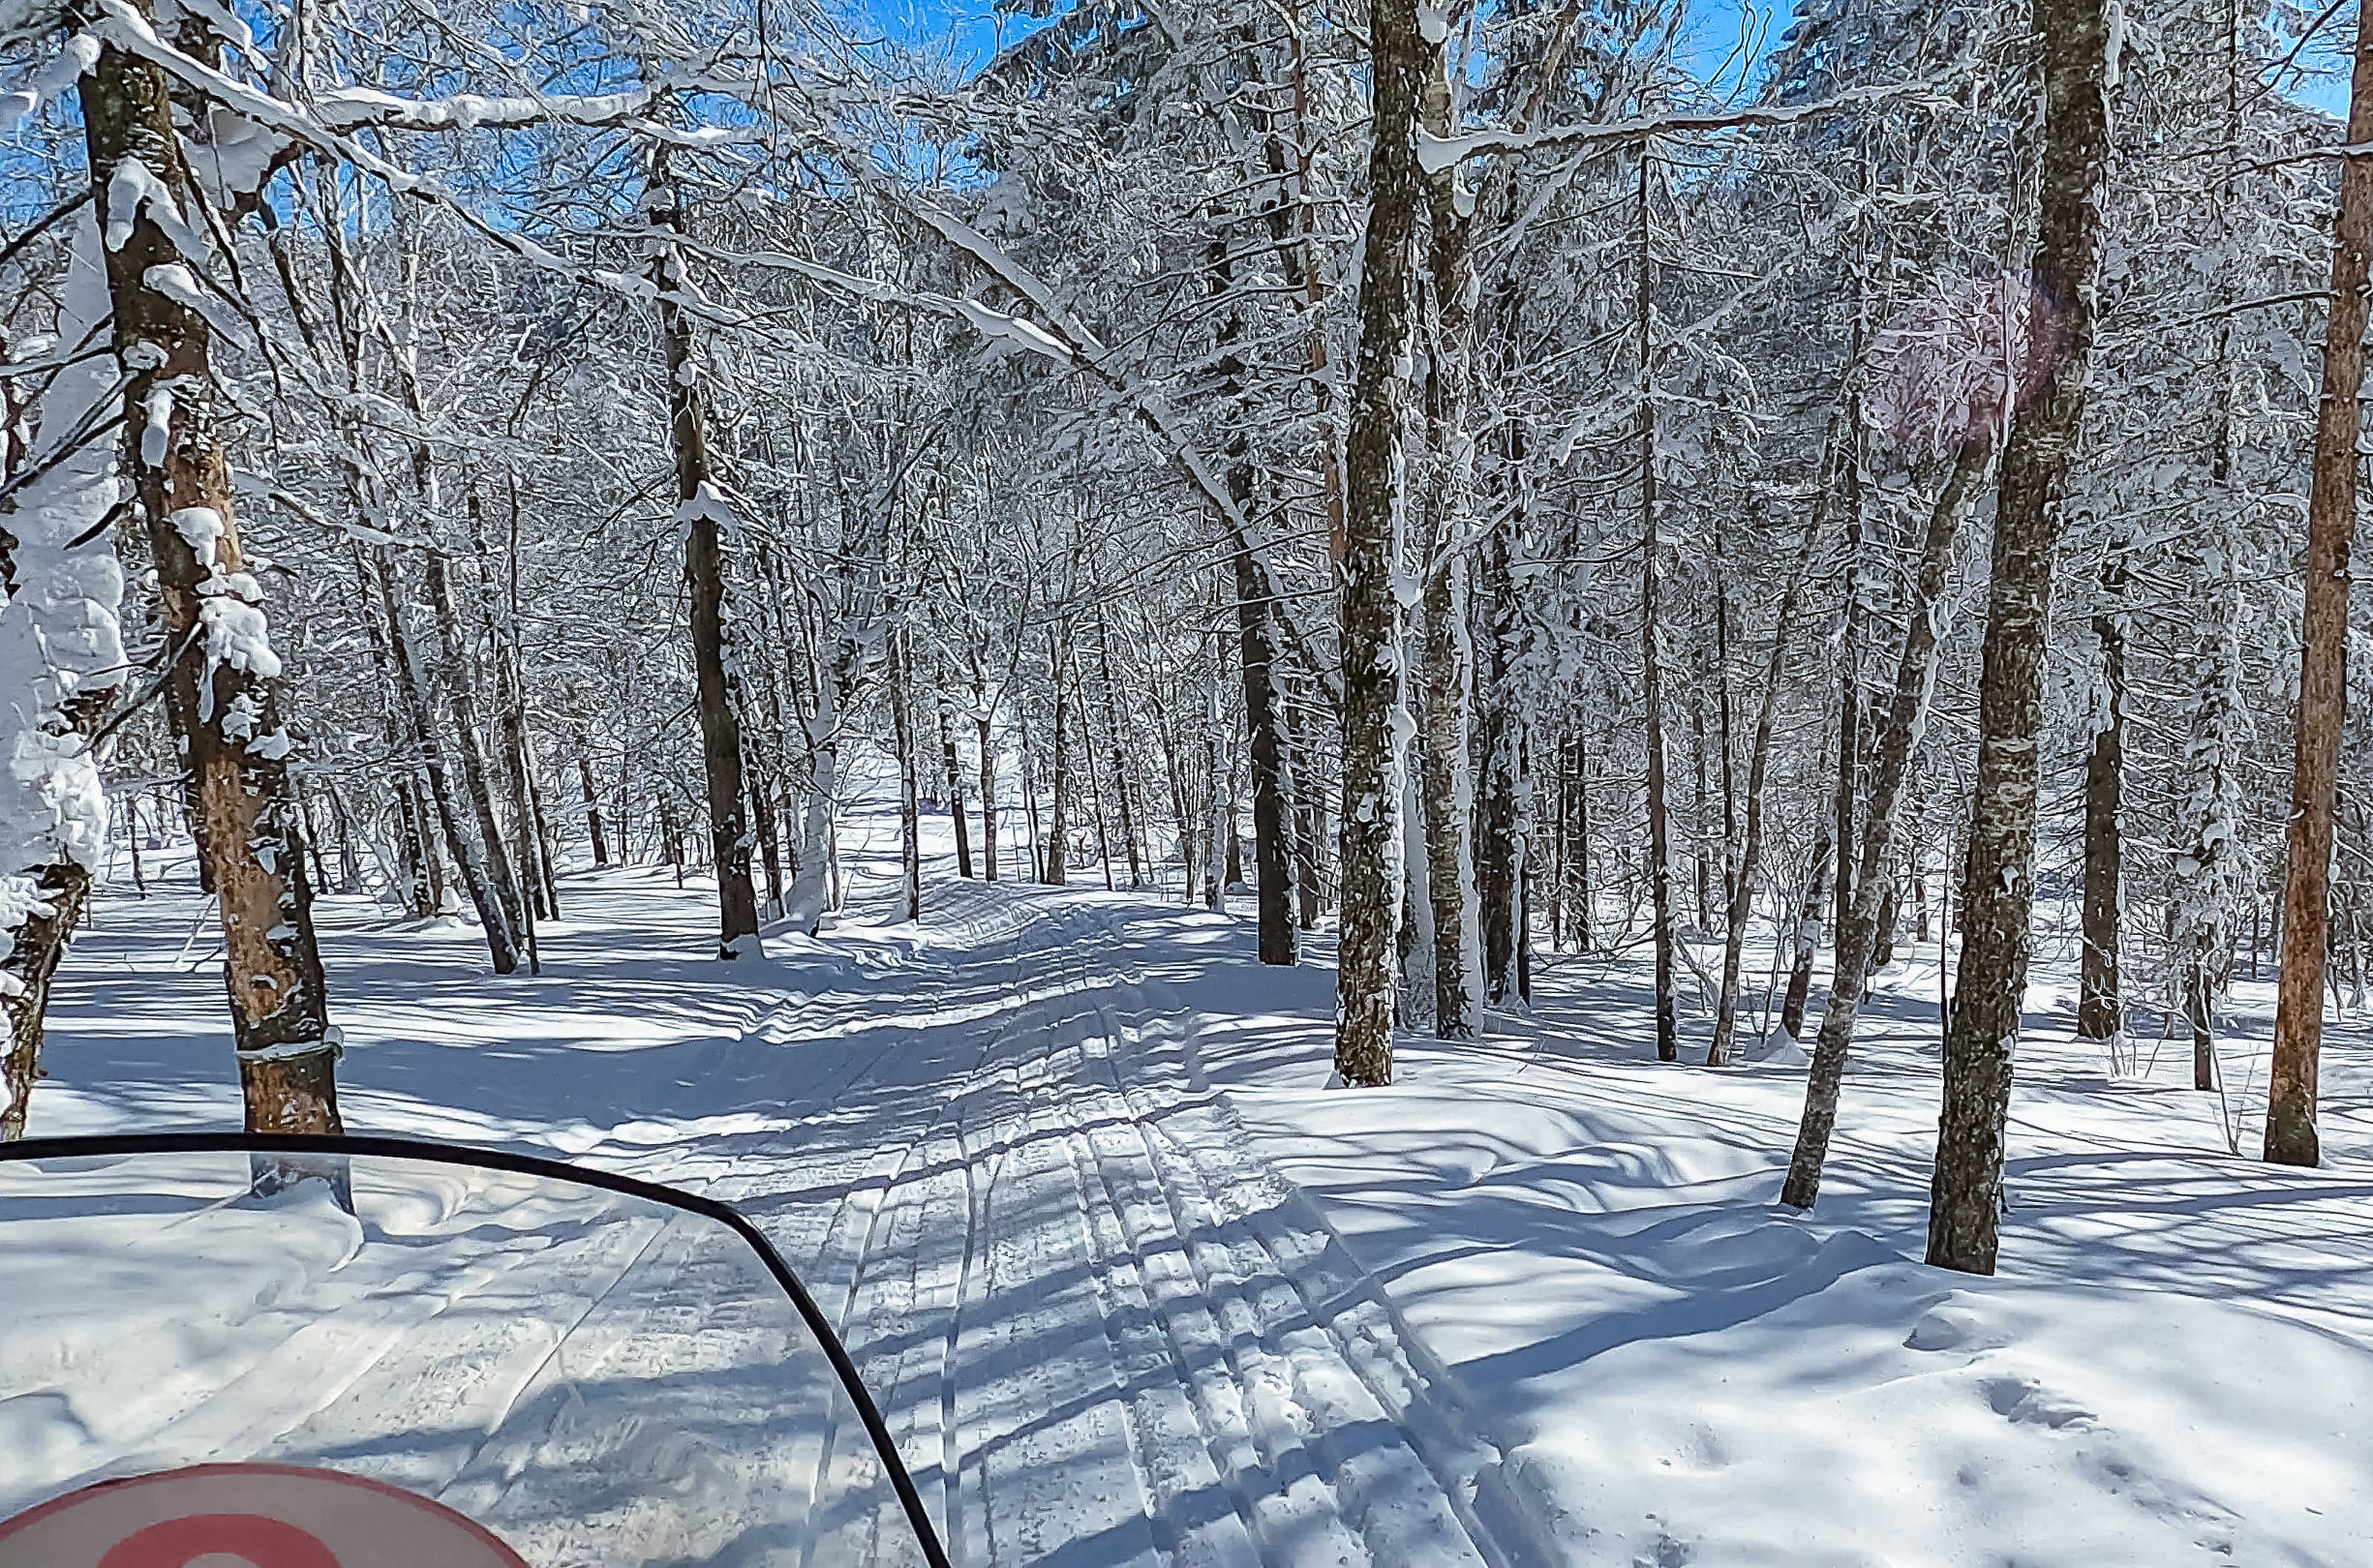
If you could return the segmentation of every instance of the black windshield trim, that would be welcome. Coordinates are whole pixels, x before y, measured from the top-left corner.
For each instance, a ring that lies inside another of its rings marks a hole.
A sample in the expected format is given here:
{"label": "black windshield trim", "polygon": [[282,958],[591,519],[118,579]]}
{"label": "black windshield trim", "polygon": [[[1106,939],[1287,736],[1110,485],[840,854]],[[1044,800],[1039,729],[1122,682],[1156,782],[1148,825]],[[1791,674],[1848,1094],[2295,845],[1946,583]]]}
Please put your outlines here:
{"label": "black windshield trim", "polygon": [[710,1219],[728,1227],[748,1245],[794,1304],[833,1366],[887,1470],[930,1568],[951,1568],[946,1553],[878,1408],[867,1393],[846,1349],[802,1282],[754,1223],[726,1202],[610,1171],[501,1149],[373,1135],[320,1135],[198,1131],[85,1135],[27,1139],[0,1145],[0,1161],[187,1153],[329,1155],[398,1160],[497,1170],[596,1188]]}

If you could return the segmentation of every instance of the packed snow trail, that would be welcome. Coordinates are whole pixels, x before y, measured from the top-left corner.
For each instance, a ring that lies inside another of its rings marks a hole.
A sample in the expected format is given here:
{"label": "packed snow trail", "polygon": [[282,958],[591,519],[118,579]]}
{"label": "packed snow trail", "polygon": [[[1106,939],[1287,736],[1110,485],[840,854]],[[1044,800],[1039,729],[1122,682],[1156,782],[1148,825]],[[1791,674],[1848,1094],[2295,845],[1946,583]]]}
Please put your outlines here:
{"label": "packed snow trail", "polygon": [[962,1563],[1449,1564],[1495,1560],[1467,1513],[1466,1493],[1489,1452],[1462,1439],[1404,1352],[1383,1298],[1282,1180],[1259,1161],[1221,1100],[1191,1082],[1186,1025],[1131,959],[1112,908],[971,889],[944,889],[930,941],[867,986],[868,1022],[851,1030],[844,997],[830,991],[792,1000],[737,1046],[734,1069],[764,1095],[765,1064],[794,1060],[814,1079],[746,1106],[795,1130],[713,1138],[691,1159],[613,1140],[586,1157],[709,1189],[756,1218],[828,1306]]}
{"label": "packed snow trail", "polygon": [[[1323,933],[1305,966],[1258,965],[1247,920],[1146,897],[932,879],[920,925],[895,919],[895,820],[877,811],[843,821],[853,909],[819,941],[776,932],[764,960],[712,957],[713,890],[648,867],[567,878],[540,977],[493,977],[467,924],[390,925],[363,899],[324,900],[324,951],[348,1049],[341,1095],[352,1128],[556,1153],[736,1199],[769,1230],[839,1324],[960,1564],[1471,1563],[1502,1568],[1833,1568],[1841,1563],[2117,1568],[2238,1561],[2361,1568],[2373,1530],[2373,1044],[2359,1017],[2327,1025],[2324,1168],[2291,1172],[2248,1157],[2270,983],[2239,982],[2220,1053],[2233,1094],[2194,1094],[2184,1052],[2115,1078],[2072,1036],[2073,941],[2039,950],[2014,1107],[2004,1276],[1987,1282],[1925,1269],[1918,1259],[1936,1104],[1932,950],[1882,973],[1849,1091],[1854,1114],[1812,1221],[1774,1210],[1803,1089],[1784,1058],[1718,1072],[1656,1063],[1637,955],[1543,957],[1536,1010],[1455,1045],[1405,1038],[1390,1092],[1324,1091],[1332,988]],[[305,1251],[306,1290],[366,1305],[352,1334],[300,1337],[200,1258],[201,1312],[128,1325],[59,1289],[0,1313],[0,1457],[47,1466],[28,1496],[21,1464],[0,1462],[0,1514],[86,1479],[201,1457],[212,1435],[257,1435],[334,1463],[387,1463],[386,1409],[406,1415],[403,1484],[502,1519],[628,1507],[605,1473],[685,1481],[713,1525],[655,1562],[754,1566],[766,1524],[745,1482],[865,1467],[855,1427],[781,1397],[778,1347],[699,1308],[718,1294],[662,1253],[618,1269],[592,1221],[505,1226],[464,1205],[351,1239],[330,1221]],[[36,1133],[238,1124],[210,911],[182,879],[143,905],[112,887],[60,975]],[[542,1371],[538,1318],[584,1343],[590,1404]],[[116,1366],[132,1399],[62,1402],[59,1355]],[[292,1374],[341,1342],[344,1391]],[[21,1282],[28,1257],[0,1194],[0,1251]],[[441,1273],[410,1278],[409,1237],[434,1237]],[[544,1462],[608,1434],[581,1480]],[[402,1329],[424,1312],[453,1354],[441,1361]],[[770,1413],[802,1448],[752,1440]]]}
{"label": "packed snow trail", "polygon": [[[355,1130],[523,1143],[732,1200],[765,1228],[840,1329],[959,1565],[1499,1565],[1529,1558],[1477,1521],[1474,1491],[1498,1455],[1473,1438],[1445,1376],[1408,1342],[1384,1296],[1292,1186],[1267,1165],[1194,1063],[1193,1014],[1146,966],[1131,921],[1179,920],[1138,901],[948,881],[921,927],[857,920],[821,941],[777,935],[769,960],[726,965],[703,957],[702,892],[633,873],[566,887],[570,918],[545,932],[545,977],[511,982],[477,973],[465,931],[385,932],[333,918],[331,963],[350,1038],[346,1111]],[[236,1106],[207,1088],[204,997],[220,990],[187,890],[137,906],[114,902],[63,1010],[122,1005],[123,971],[181,970],[190,991],[180,1043],[139,1033],[94,1084],[64,1060],[37,1113],[36,1132],[167,1120],[225,1125]],[[372,1386],[432,1390],[433,1370],[373,1366]],[[854,1453],[867,1439],[853,1427],[831,1436]]]}

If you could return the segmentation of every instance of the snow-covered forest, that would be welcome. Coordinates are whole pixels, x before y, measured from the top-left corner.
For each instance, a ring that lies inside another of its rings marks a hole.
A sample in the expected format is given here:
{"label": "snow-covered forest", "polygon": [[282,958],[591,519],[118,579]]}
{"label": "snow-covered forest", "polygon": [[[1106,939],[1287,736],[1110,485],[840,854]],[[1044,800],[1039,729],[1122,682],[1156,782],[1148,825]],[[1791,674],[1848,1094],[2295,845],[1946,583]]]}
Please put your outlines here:
{"label": "snow-covered forest", "polygon": [[[1766,1238],[1838,1221],[1962,1276],[2040,1268],[2089,1305],[2045,1311],[2072,1366],[2125,1339],[2200,1355],[2163,1313],[2101,1309],[2108,1285],[2290,1303],[2302,1270],[2348,1282],[2324,1387],[2373,1393],[2373,1252],[2319,1210],[2267,1268],[2084,1273],[2070,1233],[2020,1235],[2023,1137],[2123,1150],[2134,1212],[2167,1199],[2158,1160],[2211,1162],[2220,1193],[2373,1195],[2361,1028],[2373,980],[2373,777],[2364,610],[2351,601],[2373,187],[2373,20],[2339,0],[1801,0],[1791,15],[1669,0],[990,0],[928,15],[809,0],[8,0],[0,16],[0,574],[2,1139],[139,1120],[89,1098],[141,1061],[259,1131],[401,1128],[384,1010],[428,1008],[457,1040],[553,993],[606,941],[701,949],[677,991],[585,1001],[630,1035],[687,995],[776,997],[804,963],[875,1027],[939,1004],[872,958],[898,941],[1012,941],[1013,978],[1118,943],[1229,1047],[1111,1087],[1119,1118],[1156,1122],[1206,1070],[1308,1166],[1210,1131],[1167,1157],[1212,1190],[1305,1188],[1361,1271],[1396,1268],[1327,1197],[1362,1150],[1535,1133],[1528,1092],[1473,1065],[1588,1039],[1568,1139],[1633,1148]],[[1732,1555],[1679,1527],[1577,1523],[1610,1460],[1503,1444],[1487,1484],[1418,1406],[1469,1372],[1394,1286],[1358,1272],[1412,1358],[1365,1381],[1449,1502],[1379,1515],[1357,1476],[1323,1475],[1377,1561],[2062,1561],[2024,1535],[1993,1556],[1926,1556],[1901,1521]],[[582,1067],[551,1062],[441,1130],[493,1141],[676,1113],[588,1101]],[[151,985],[204,1052],[78,1058]],[[959,1561],[1020,1563],[1078,1537],[990,1541],[955,1460],[943,1478]],[[2227,1501],[2244,1561],[2345,1560]],[[1719,1279],[1654,1272],[1690,1331],[1730,1327]],[[2174,1562],[2095,1519],[2064,1560]],[[2157,1483],[2155,1521],[2208,1519],[2206,1468]],[[784,1102],[740,1059],[700,1115]],[[2373,1534],[2361,1465],[2312,1527]],[[1231,1478],[1262,1561],[1287,1561],[1256,1483]],[[1930,1304],[1906,1344],[1988,1335]],[[1597,1331],[1505,1384],[1577,1375]],[[1241,929],[1227,983],[1179,978]],[[1993,1383],[1996,1416],[2063,1428]],[[1250,1109],[1325,1081],[1321,1110]],[[1420,1160],[1404,1198],[1459,1185]]]}

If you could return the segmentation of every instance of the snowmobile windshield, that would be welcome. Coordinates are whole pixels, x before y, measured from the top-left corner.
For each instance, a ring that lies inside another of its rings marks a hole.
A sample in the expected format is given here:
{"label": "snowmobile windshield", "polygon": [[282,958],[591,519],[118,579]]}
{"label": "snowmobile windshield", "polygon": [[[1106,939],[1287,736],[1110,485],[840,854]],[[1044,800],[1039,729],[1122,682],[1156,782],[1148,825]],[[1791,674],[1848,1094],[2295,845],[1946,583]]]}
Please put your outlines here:
{"label": "snowmobile windshield", "polygon": [[755,1228],[721,1203],[551,1161],[392,1140],[168,1136],[23,1142],[0,1155],[0,1568],[832,1568],[839,1564],[945,1567],[916,1493],[827,1321]]}

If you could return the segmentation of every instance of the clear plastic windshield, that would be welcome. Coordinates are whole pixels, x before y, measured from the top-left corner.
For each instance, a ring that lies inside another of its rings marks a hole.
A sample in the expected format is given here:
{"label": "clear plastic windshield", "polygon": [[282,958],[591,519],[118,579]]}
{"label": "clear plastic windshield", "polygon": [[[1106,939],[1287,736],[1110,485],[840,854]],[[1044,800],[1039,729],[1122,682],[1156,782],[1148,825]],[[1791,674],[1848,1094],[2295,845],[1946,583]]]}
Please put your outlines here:
{"label": "clear plastic windshield", "polygon": [[550,1568],[923,1564],[927,1556],[874,1443],[817,1336],[750,1244],[719,1219],[546,1175],[380,1157],[348,1158],[351,1211],[319,1179],[257,1197],[247,1153],[225,1150],[0,1162],[0,1568],[182,1568],[187,1562],[252,1561],[259,1568],[390,1568],[484,1562]]}

